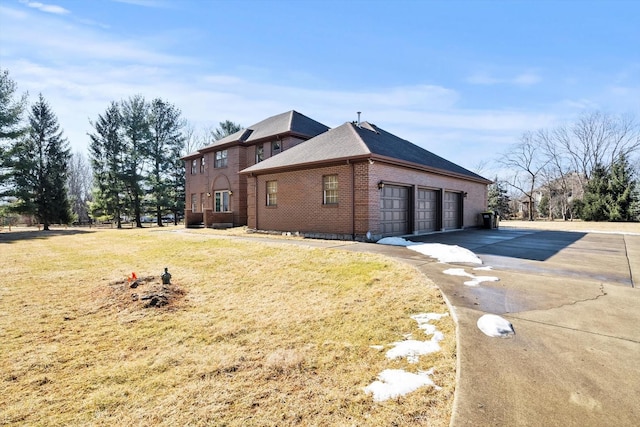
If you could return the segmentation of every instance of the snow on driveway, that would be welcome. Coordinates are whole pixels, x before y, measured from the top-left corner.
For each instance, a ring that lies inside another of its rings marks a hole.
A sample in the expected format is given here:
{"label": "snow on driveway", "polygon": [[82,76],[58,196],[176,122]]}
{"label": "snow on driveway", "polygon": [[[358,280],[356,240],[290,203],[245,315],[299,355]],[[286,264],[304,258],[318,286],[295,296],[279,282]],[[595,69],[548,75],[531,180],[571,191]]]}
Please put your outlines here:
{"label": "snow on driveway", "polygon": [[[366,394],[373,394],[374,401],[381,401],[403,395],[415,390],[420,387],[430,385],[438,388],[429,377],[432,371],[412,373],[396,369],[389,369],[380,373],[377,380],[365,388]],[[409,337],[404,341],[393,343],[393,348],[387,351],[386,356],[390,359],[406,357],[409,363],[417,363],[421,355],[432,353],[440,350],[439,342],[445,337],[429,321],[438,320],[445,314],[428,313],[412,316],[419,324],[420,328],[428,335],[432,336],[430,340],[424,341],[414,340]],[[424,243],[414,242],[398,237],[381,238],[377,243],[382,244],[407,247],[409,249],[436,259],[441,263],[459,263],[482,264],[481,260],[475,253],[459,246],[434,243]],[[486,314],[478,319],[477,326],[482,332],[491,337],[509,338],[515,334],[513,326],[508,320],[493,314]],[[477,286],[484,282],[500,281],[498,277],[492,276],[477,276],[473,273],[469,273],[463,268],[450,268],[443,271],[445,274],[471,278],[463,283],[468,286]],[[473,267],[473,271],[492,271],[492,266]],[[371,346],[376,348],[380,346]]]}

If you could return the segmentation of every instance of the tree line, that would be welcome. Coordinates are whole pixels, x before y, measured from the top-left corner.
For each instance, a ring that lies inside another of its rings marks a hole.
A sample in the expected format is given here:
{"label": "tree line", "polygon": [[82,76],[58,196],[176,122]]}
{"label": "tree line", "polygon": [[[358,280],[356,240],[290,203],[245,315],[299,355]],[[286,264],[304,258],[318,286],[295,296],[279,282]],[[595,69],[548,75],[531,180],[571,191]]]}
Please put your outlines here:
{"label": "tree line", "polygon": [[162,226],[165,213],[171,212],[175,223],[184,208],[184,165],[180,158],[184,144],[183,130],[185,123],[178,108],[170,103],[158,98],[148,102],[138,94],[118,103],[114,101],[92,124],[94,131],[89,134],[91,143],[89,148],[94,180],[93,201],[90,206],[93,218],[113,219],[120,229],[125,217],[130,218],[138,227],[142,227],[142,215],[148,211],[153,212],[157,224]]}
{"label": "tree line", "polygon": [[[570,219],[581,219],[591,221],[640,221],[640,166],[638,159],[640,152],[640,126],[632,116],[612,115],[596,111],[584,114],[572,123],[553,128],[526,132],[497,159],[497,166],[503,169],[502,177],[497,177],[489,189],[489,207],[506,216],[514,213],[513,198],[525,209],[525,217],[530,220],[540,217]],[[508,189],[514,190],[511,198]]]}
{"label": "tree line", "polygon": [[22,115],[27,103],[27,94],[22,95],[19,99],[15,99],[17,86],[5,69],[0,72],[0,195],[13,201],[10,207],[12,211],[35,216],[47,231],[51,223],[70,223],[72,215],[66,184],[68,173],[67,164],[71,157],[68,141],[64,137],[54,113],[41,93],[30,109],[26,125],[22,121]]}
{"label": "tree line", "polygon": [[67,224],[77,221],[114,221],[119,229],[126,219],[141,228],[143,222],[151,219],[161,227],[168,216],[176,225],[184,209],[185,199],[185,166],[180,157],[200,146],[239,130],[241,126],[228,120],[220,123],[220,127],[197,134],[182,116],[181,110],[168,101],[158,98],[148,101],[140,94],[118,102],[112,101],[103,113],[90,123],[93,130],[89,133],[89,161],[81,154],[72,154],[52,108],[41,93],[29,110],[26,124],[22,118],[27,106],[27,94],[18,95],[16,83],[10,78],[8,70],[0,70],[0,217],[21,214],[33,217],[48,230],[51,224]]}

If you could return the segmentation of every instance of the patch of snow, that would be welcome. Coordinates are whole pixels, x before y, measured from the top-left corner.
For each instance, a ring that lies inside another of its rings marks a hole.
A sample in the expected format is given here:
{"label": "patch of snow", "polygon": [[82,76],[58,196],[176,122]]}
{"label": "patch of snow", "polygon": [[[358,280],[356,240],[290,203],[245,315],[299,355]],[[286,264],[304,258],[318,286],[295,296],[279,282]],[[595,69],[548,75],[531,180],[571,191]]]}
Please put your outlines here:
{"label": "patch of snow", "polygon": [[475,276],[474,274],[468,273],[462,268],[453,268],[442,271],[444,273],[450,275],[468,277],[472,279],[464,282],[465,285],[470,286],[476,286],[483,282],[492,281],[499,281],[499,278],[494,276]]}
{"label": "patch of snow", "polygon": [[424,331],[426,335],[431,335],[437,332],[436,326],[429,323],[430,321],[435,320],[440,320],[441,318],[450,315],[447,313],[441,313],[443,314],[435,313],[424,313],[420,314],[414,315],[410,317],[418,322],[418,327]]}
{"label": "patch of snow", "polygon": [[406,240],[406,239],[398,237],[387,237],[379,240],[376,243],[380,244],[398,246],[405,246],[418,245],[419,243],[414,242]]}
{"label": "patch of snow", "polygon": [[473,270],[482,271],[492,271],[493,269],[493,267],[491,266],[484,266],[482,267],[477,267],[473,268]]}
{"label": "patch of snow", "polygon": [[380,345],[370,345],[369,347],[373,349],[375,349],[379,351],[383,350],[384,348],[384,346]]}
{"label": "patch of snow", "polygon": [[403,246],[427,256],[437,259],[442,263],[463,263],[482,264],[482,261],[471,251],[456,245],[448,245],[437,243],[422,243],[410,241],[400,237],[386,237],[377,241],[378,244],[392,245],[397,246]]}
{"label": "patch of snow", "polygon": [[386,352],[386,357],[391,360],[406,357],[409,363],[417,363],[419,356],[436,352],[440,350],[438,342],[443,339],[443,335],[441,334],[434,334],[434,337],[430,341],[408,340],[393,343],[394,347]]}
{"label": "patch of snow", "polygon": [[415,374],[398,369],[388,369],[383,371],[378,375],[378,379],[364,389],[366,394],[373,394],[373,400],[379,402],[405,395],[421,387],[429,385],[437,389],[441,389],[433,381],[429,376],[434,374],[432,370]]}
{"label": "patch of snow", "polygon": [[499,316],[492,314],[486,314],[478,319],[477,324],[478,328],[485,334],[491,337],[498,337],[505,338],[513,336],[515,333],[513,326],[509,321]]}
{"label": "patch of snow", "polygon": [[422,341],[411,339],[411,334],[405,335],[405,341],[402,341],[393,343],[393,348],[387,351],[386,357],[393,360],[399,358],[406,357],[409,363],[418,363],[419,356],[436,352],[440,350],[439,341],[444,340],[444,334],[437,330],[436,326],[428,323],[433,320],[438,320],[449,314],[447,313],[423,313],[411,316],[411,318],[417,321],[419,328],[423,330],[425,334],[432,335],[431,339],[427,341]]}
{"label": "patch of snow", "polygon": [[423,244],[416,244],[408,246],[408,249],[412,250],[436,259],[442,263],[463,263],[482,264],[482,261],[474,253],[467,249],[456,245],[448,245],[437,243]]}

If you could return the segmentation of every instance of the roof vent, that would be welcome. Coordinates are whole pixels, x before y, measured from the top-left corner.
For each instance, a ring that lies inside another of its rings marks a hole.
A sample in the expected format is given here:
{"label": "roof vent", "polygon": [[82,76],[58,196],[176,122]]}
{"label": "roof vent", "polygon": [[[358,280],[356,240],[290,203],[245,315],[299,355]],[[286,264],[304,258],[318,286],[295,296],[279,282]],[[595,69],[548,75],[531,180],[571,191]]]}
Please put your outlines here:
{"label": "roof vent", "polygon": [[361,113],[359,110],[357,113],[358,118],[357,121],[357,126],[360,127],[361,123],[361,119],[360,117]]}

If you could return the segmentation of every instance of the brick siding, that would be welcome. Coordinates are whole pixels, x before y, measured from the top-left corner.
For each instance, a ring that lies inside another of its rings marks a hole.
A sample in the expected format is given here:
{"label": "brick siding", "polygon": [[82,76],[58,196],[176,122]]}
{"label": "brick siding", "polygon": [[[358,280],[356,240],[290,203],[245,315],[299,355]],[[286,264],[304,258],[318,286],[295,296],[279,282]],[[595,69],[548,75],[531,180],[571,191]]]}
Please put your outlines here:
{"label": "brick siding", "polygon": [[[346,234],[361,241],[369,231],[375,238],[380,236],[380,202],[381,192],[378,188],[379,181],[412,187],[414,192],[420,187],[456,192],[462,194],[467,193],[467,197],[462,199],[463,209],[462,222],[464,227],[473,227],[481,225],[480,213],[486,209],[487,187],[483,184],[376,162],[370,165],[369,161],[342,165],[264,175],[248,178],[248,226],[253,229],[289,232],[298,232],[311,237],[325,237],[343,238]],[[323,175],[338,174],[339,203],[335,205],[323,205]],[[266,181],[278,181],[277,207],[266,206]]]}

